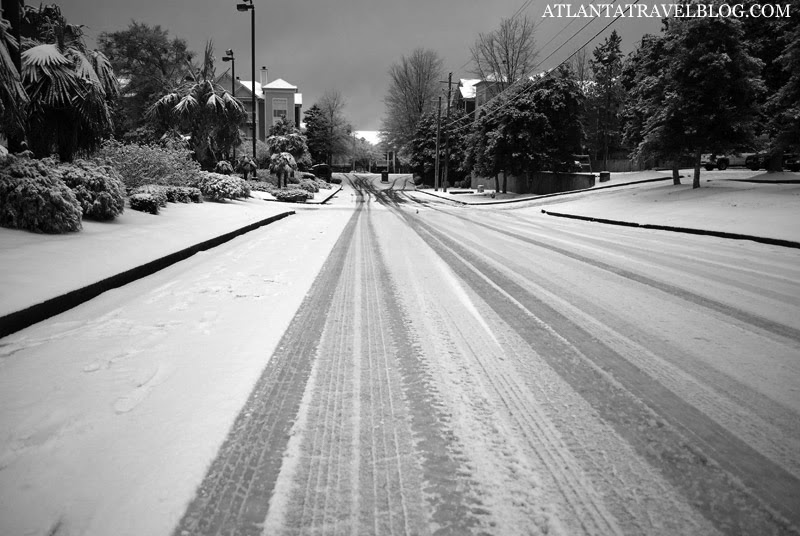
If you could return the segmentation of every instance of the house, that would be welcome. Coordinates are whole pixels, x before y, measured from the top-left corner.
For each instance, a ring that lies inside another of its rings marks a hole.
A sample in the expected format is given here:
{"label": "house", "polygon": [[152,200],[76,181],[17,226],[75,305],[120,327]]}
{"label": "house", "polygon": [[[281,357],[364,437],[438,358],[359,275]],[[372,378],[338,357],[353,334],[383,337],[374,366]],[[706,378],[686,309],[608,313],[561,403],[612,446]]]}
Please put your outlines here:
{"label": "house", "polygon": [[[266,108],[266,116],[270,126],[276,124],[283,116],[292,121],[296,125],[300,125],[301,121],[302,94],[298,92],[298,88],[285,80],[279,78],[272,82],[266,83],[262,86],[262,90]],[[265,78],[262,82],[266,82]]]}
{"label": "house", "polygon": [[457,108],[462,110],[467,114],[473,114],[476,108],[476,89],[475,85],[482,81],[479,79],[459,79],[458,92],[455,92],[453,105]]}
{"label": "house", "polygon": [[[268,70],[262,66],[259,81],[240,80],[238,76],[233,86],[233,94],[243,105],[248,116],[248,120],[243,132],[245,143],[252,139],[252,122],[254,118],[252,101],[253,89],[255,87],[257,115],[255,115],[257,139],[264,141],[268,135],[269,128],[280,120],[284,116],[293,121],[296,125],[300,125],[302,114],[302,96],[297,87],[282,79],[278,79],[269,83],[267,79]],[[230,73],[226,71],[216,82],[230,92],[232,82]]]}

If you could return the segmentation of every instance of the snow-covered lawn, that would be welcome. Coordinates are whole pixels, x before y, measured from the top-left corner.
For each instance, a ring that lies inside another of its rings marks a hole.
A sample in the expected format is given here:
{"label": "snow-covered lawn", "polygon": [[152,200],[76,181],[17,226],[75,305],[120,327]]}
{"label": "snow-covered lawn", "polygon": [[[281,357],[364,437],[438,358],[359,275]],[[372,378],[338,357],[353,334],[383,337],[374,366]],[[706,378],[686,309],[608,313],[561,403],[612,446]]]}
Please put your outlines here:
{"label": "snow-covered lawn", "polygon": [[607,190],[575,199],[569,196],[550,198],[548,203],[542,202],[535,210],[543,209],[554,212],[632,222],[718,231],[789,240],[800,242],[800,228],[798,224],[800,212],[800,184],[743,182],[735,179],[768,180],[800,180],[800,173],[786,173],[774,174],[734,171],[726,172],[705,172],[703,176],[710,180],[701,180],[701,189],[692,189],[690,179],[683,179],[684,184],[676,186],[669,181],[652,183]]}
{"label": "snow-covered lawn", "polygon": [[0,227],[0,315],[10,313],[116,274],[198,243],[281,213],[294,210],[295,204],[268,203],[258,199],[249,199],[244,201],[208,202],[200,204],[169,204],[158,216],[128,209],[113,222],[102,223],[84,220],[82,232],[58,235],[44,235]]}

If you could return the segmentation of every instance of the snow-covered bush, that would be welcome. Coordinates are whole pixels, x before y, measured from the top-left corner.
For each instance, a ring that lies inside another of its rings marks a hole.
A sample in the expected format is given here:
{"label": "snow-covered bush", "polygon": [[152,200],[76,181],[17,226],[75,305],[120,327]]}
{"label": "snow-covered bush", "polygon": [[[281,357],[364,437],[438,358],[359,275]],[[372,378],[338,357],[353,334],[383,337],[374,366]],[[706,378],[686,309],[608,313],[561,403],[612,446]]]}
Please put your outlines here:
{"label": "snow-covered bush", "polygon": [[289,202],[304,202],[314,195],[310,192],[299,188],[286,188],[284,189],[274,189],[271,193],[278,201]]}
{"label": "snow-covered bush", "polygon": [[250,189],[247,181],[235,176],[228,176],[215,173],[202,172],[197,185],[205,198],[220,201],[226,198],[233,199],[242,198],[246,198],[250,196]]}
{"label": "snow-covered bush", "polygon": [[319,187],[315,181],[305,178],[299,180],[299,188],[307,191],[313,193],[319,192]]}
{"label": "snow-covered bush", "polygon": [[19,157],[10,154],[0,165],[0,226],[54,234],[81,230],[81,207],[74,193],[61,179],[51,173],[51,169],[41,162],[27,157]]}
{"label": "snow-covered bush", "polygon": [[87,160],[77,160],[70,164],[61,164],[53,170],[53,175],[59,177],[74,193],[82,209],[83,217],[101,221],[112,220],[123,212],[125,204],[124,198],[125,192],[123,183],[118,173],[109,166],[101,166]]}
{"label": "snow-covered bush", "polygon": [[272,184],[272,183],[259,180],[250,180],[252,181],[247,181],[250,188],[253,191],[271,192],[272,189],[277,188],[276,185]]}
{"label": "snow-covered bush", "polygon": [[232,165],[228,161],[222,160],[216,163],[214,171],[216,173],[225,175],[229,175],[233,174],[234,170]]}
{"label": "snow-covered bush", "polygon": [[150,184],[146,185],[140,186],[131,191],[131,195],[142,194],[150,195],[156,201],[160,207],[166,207],[168,201],[167,188],[161,185]]}
{"label": "snow-covered bush", "polygon": [[130,207],[131,209],[156,215],[159,213],[159,201],[152,195],[148,193],[134,193],[129,198]]}
{"label": "snow-covered bush", "polygon": [[202,192],[197,188],[192,187],[170,186],[164,186],[163,188],[168,202],[177,203],[202,203]]}
{"label": "snow-covered bush", "polygon": [[188,186],[196,182],[200,169],[199,164],[193,160],[189,151],[179,147],[168,148],[152,145],[147,145],[131,143],[125,144],[114,141],[109,141],[103,144],[94,159],[99,162],[110,165],[119,173],[126,187],[129,191],[139,186],[150,184]]}

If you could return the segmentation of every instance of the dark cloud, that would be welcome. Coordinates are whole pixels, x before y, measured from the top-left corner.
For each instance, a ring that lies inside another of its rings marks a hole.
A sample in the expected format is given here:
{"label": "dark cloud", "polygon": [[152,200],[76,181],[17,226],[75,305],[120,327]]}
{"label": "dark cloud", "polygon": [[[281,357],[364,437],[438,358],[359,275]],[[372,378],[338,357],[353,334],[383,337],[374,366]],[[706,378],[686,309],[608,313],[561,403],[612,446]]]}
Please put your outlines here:
{"label": "dark cloud", "polygon": [[[359,130],[378,130],[384,110],[383,101],[388,81],[387,72],[390,65],[419,46],[435,50],[445,59],[445,69],[453,72],[454,79],[469,77],[469,47],[479,33],[494,30],[501,18],[511,16],[524,5],[525,12],[539,20],[537,43],[541,46],[553,39],[539,57],[543,58],[585,25],[588,19],[541,18],[547,3],[542,0],[494,0],[490,2],[466,2],[462,0],[293,0],[256,0],[256,69],[267,65],[270,79],[282,78],[298,86],[304,97],[304,110],[312,105],[326,89],[338,89],[348,101],[346,112],[352,124]],[[70,22],[85,25],[91,45],[99,32],[125,29],[131,20],[160,26],[176,36],[186,39],[191,49],[201,53],[207,39],[213,39],[218,57],[231,47],[237,56],[237,75],[250,79],[250,14],[236,11],[237,0],[80,0],[65,0],[57,2]],[[658,32],[660,24],[658,20],[625,18],[616,22],[605,33],[615,29],[622,35],[625,49],[629,51],[644,32]],[[541,67],[553,67],[585,42],[612,19],[601,19],[593,22]],[[222,72],[224,63],[218,62],[218,72]]]}

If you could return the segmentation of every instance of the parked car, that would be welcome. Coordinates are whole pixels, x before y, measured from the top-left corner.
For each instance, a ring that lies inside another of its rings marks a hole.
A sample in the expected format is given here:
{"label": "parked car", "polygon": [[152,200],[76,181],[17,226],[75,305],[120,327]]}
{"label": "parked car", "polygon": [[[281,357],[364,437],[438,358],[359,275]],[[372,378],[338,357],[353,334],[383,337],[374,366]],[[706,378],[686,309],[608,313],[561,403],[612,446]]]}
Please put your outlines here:
{"label": "parked car", "polygon": [[713,154],[705,154],[701,155],[701,164],[706,170],[710,171],[714,169],[724,170],[732,166],[745,166],[748,158],[753,154],[751,153],[744,153],[740,155],[731,154],[720,156]]}
{"label": "parked car", "polygon": [[324,164],[317,164],[311,167],[311,172],[317,177],[327,182],[331,182],[332,173],[331,169],[328,165]]}
{"label": "parked car", "polygon": [[[758,153],[748,157],[745,166],[751,170],[756,171],[760,169],[767,169],[769,164],[770,156],[768,153]],[[798,154],[790,153],[785,153],[782,158],[782,167],[791,171],[800,171],[800,157]]]}
{"label": "parked car", "polygon": [[757,153],[752,155],[751,155],[746,158],[745,166],[749,169],[755,171],[761,169],[764,165],[764,159],[765,155],[762,153]]}
{"label": "parked car", "polygon": [[800,154],[788,154],[784,156],[784,160],[783,162],[784,168],[794,172],[800,171]]}

